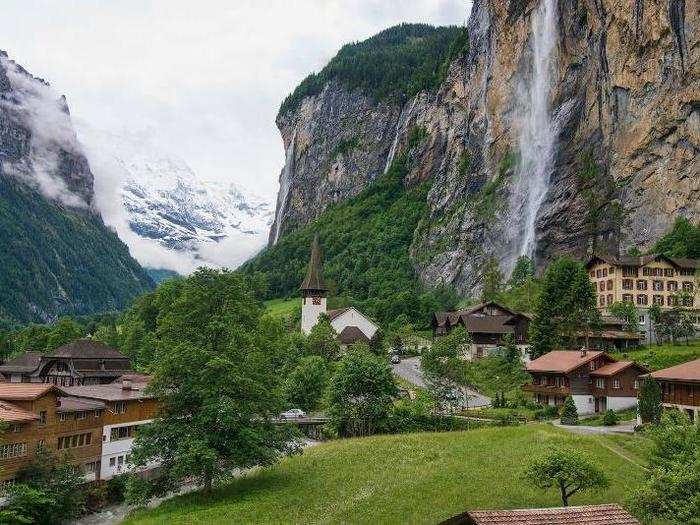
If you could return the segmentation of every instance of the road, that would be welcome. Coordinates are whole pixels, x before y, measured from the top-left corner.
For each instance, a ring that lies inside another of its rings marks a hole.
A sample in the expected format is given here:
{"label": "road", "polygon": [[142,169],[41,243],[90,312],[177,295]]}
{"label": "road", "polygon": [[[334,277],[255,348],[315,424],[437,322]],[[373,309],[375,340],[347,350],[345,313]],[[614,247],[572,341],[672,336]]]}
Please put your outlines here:
{"label": "road", "polygon": [[614,426],[589,426],[585,425],[585,419],[579,419],[580,424],[575,426],[567,425],[563,425],[558,421],[554,421],[553,424],[558,427],[573,433],[580,434],[598,435],[601,434],[633,434],[636,421],[624,422]]}
{"label": "road", "polygon": [[[425,388],[426,386],[422,372],[420,368],[420,357],[403,358],[399,364],[391,364],[393,370],[396,375],[421,388]],[[487,406],[491,404],[491,399],[472,389],[468,389],[470,397],[469,404],[470,408],[483,406]]]}

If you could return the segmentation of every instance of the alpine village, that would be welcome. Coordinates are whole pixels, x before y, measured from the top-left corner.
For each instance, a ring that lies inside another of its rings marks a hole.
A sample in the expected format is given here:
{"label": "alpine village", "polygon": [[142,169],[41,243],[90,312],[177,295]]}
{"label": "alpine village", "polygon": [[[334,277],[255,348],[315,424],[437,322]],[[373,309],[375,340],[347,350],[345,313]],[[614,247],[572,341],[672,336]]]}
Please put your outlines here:
{"label": "alpine village", "polygon": [[[317,72],[288,87],[275,120],[283,145],[281,172],[268,175],[278,194],[256,231],[245,222],[268,208],[245,195],[181,177],[176,160],[148,160],[128,149],[117,149],[124,174],[116,178],[96,152],[87,126],[68,107],[73,97],[35,75],[11,41],[0,58],[0,524],[146,525],[314,523],[524,525],[700,524],[700,9],[694,0],[478,0],[457,3],[453,24],[401,23],[335,48]],[[381,16],[361,2],[352,8],[329,2],[316,15],[340,12],[338,31],[358,13]],[[400,6],[409,21],[451,2],[412,1]],[[195,19],[177,49],[217,35],[197,33]],[[198,147],[206,128],[177,131]],[[115,206],[123,206],[125,232],[110,218]],[[229,260],[207,258],[215,247],[228,246]],[[105,184],[121,184],[117,198],[105,199]],[[165,57],[169,69],[183,69],[184,58]],[[244,238],[254,234],[264,239],[253,250]],[[170,261],[192,261],[186,272]],[[142,246],[158,245],[157,259]],[[178,181],[167,192],[162,177]],[[226,16],[223,1],[212,12]]]}

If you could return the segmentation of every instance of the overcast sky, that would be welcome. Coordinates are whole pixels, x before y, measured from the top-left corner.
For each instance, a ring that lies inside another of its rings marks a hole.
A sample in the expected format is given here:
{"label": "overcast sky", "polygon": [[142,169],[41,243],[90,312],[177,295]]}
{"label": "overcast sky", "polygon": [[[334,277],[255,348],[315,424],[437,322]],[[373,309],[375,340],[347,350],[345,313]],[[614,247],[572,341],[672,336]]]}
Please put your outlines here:
{"label": "overcast sky", "polygon": [[2,0],[3,29],[0,47],[33,74],[44,78],[67,97],[75,122],[109,132],[146,135],[161,148],[182,157],[201,178],[237,182],[263,195],[274,196],[284,155],[274,119],[281,101],[307,74],[322,67],[345,42],[364,39],[385,28],[401,22],[424,22],[438,25],[465,24],[470,2],[463,0],[298,0]]}

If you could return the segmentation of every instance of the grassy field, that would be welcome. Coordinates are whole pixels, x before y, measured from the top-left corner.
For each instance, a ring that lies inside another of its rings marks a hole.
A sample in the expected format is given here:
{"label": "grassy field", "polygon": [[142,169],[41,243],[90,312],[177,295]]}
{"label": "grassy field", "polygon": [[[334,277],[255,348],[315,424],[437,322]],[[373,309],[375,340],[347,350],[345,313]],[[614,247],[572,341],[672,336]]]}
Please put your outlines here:
{"label": "grassy field", "polygon": [[285,299],[277,299],[269,300],[264,302],[267,313],[275,317],[285,317],[293,314],[296,307],[301,307],[301,302],[299,298],[289,299]]}
{"label": "grassy field", "polygon": [[685,362],[700,358],[700,340],[693,340],[687,345],[683,343],[673,345],[671,344],[665,344],[660,346],[652,345],[636,350],[611,354],[621,359],[629,359],[641,364],[648,366],[651,370],[657,370]]}
{"label": "grassy field", "polygon": [[644,445],[636,436],[575,436],[545,423],[526,426],[491,428],[462,432],[431,434],[415,434],[332,441],[306,450],[303,455],[286,459],[272,468],[252,472],[216,490],[208,496],[198,493],[177,497],[154,509],[137,511],[125,523],[132,525],[160,524],[179,525],[194,523],[434,523],[470,509],[558,506],[560,502],[556,493],[533,488],[520,477],[527,460],[556,444],[567,444],[589,451],[610,476],[611,485],[605,491],[581,494],[572,497],[572,504],[622,502],[627,493],[644,478]]}

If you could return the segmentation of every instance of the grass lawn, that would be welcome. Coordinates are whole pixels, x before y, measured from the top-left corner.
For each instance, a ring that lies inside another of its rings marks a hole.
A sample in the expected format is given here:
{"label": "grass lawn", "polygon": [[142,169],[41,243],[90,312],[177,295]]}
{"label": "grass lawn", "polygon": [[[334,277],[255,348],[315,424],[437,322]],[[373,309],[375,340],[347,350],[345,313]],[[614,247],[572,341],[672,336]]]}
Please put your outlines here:
{"label": "grass lawn", "polygon": [[267,313],[275,317],[285,317],[293,314],[296,307],[301,307],[301,302],[299,298],[291,299],[285,299],[274,299],[266,301],[264,303]]}
{"label": "grass lawn", "polygon": [[491,418],[496,419],[500,417],[507,417],[511,416],[524,419],[528,421],[535,421],[535,414],[536,410],[527,408],[479,408],[477,409],[471,409],[464,411],[464,415],[476,417]]}
{"label": "grass lawn", "polygon": [[673,345],[669,343],[660,346],[652,345],[636,350],[631,350],[618,353],[613,353],[612,355],[621,359],[629,359],[641,364],[648,366],[652,371],[657,370],[700,358],[700,340],[693,340],[687,345],[683,343]]}
{"label": "grass lawn", "polygon": [[511,508],[557,506],[561,504],[555,491],[545,491],[532,487],[520,477],[528,459],[559,443],[582,448],[592,454],[609,475],[611,483],[607,490],[575,495],[571,504],[622,502],[628,492],[642,481],[646,473],[637,463],[643,463],[644,446],[635,443],[636,436],[586,436],[574,435],[546,424],[532,424],[527,426],[488,428],[464,432],[412,434],[332,441],[306,450],[303,455],[285,459],[274,467],[253,472],[218,489],[208,496],[198,493],[177,497],[154,509],[136,511],[125,523],[133,525],[159,524],[180,525],[195,523],[434,523],[470,509]]}

